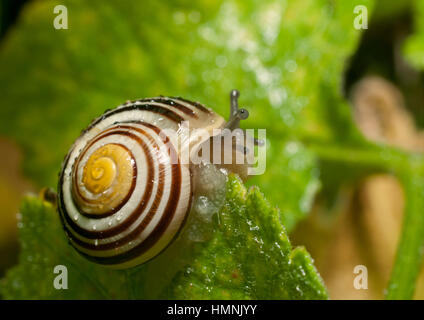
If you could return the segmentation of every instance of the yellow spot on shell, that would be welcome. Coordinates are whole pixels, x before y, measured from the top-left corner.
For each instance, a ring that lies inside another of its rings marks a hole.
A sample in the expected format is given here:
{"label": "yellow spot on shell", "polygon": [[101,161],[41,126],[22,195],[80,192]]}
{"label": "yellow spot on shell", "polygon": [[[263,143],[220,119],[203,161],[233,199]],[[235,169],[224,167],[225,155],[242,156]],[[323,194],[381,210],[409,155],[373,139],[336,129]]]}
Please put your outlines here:
{"label": "yellow spot on shell", "polygon": [[[111,158],[107,157],[103,157],[97,158],[97,155],[93,154],[90,158],[86,165],[84,169],[83,180],[84,185],[90,192],[94,194],[98,194],[103,192],[109,188],[115,179],[117,173],[117,169],[115,163]],[[95,158],[95,160],[91,159]]]}
{"label": "yellow spot on shell", "polygon": [[103,146],[94,151],[87,160],[83,167],[81,180],[82,186],[74,185],[74,190],[73,195],[80,208],[86,213],[95,214],[101,214],[114,209],[122,203],[130,191],[133,182],[134,174],[134,162],[131,152],[121,145],[111,143]]}

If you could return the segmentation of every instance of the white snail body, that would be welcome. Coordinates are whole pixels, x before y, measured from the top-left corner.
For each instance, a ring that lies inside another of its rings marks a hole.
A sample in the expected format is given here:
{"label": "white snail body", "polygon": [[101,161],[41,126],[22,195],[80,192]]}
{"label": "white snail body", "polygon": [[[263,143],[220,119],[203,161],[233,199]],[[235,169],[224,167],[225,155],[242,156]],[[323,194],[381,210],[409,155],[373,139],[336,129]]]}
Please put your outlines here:
{"label": "white snail body", "polygon": [[[61,169],[58,191],[58,208],[65,231],[72,246],[87,259],[100,264],[117,268],[129,268],[143,263],[155,257],[171,243],[183,226],[191,207],[193,191],[190,163],[185,163],[181,158],[181,150],[185,148],[195,149],[209,137],[188,134],[197,128],[202,128],[212,136],[213,129],[238,126],[239,120],[247,117],[247,112],[237,107],[238,92],[234,90],[231,97],[232,105],[230,120],[226,123],[223,118],[200,104],[179,98],[158,97],[129,102],[107,112],[93,121],[75,142],[65,159]],[[180,129],[183,121],[188,121],[190,128],[189,132]],[[178,133],[178,140],[166,134],[167,130],[173,130]]]}

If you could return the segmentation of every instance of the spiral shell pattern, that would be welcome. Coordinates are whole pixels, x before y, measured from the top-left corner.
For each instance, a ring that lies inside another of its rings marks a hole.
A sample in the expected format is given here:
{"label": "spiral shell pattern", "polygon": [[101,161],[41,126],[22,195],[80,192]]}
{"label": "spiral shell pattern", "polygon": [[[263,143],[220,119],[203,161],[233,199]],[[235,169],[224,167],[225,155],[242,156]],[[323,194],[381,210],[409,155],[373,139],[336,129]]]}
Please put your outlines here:
{"label": "spiral shell pattern", "polygon": [[[153,258],[169,245],[182,227],[190,209],[192,189],[189,165],[181,162],[176,142],[164,133],[164,129],[178,130],[183,121],[190,121],[190,127],[194,129],[199,127],[212,129],[221,126],[225,122],[222,118],[200,104],[180,98],[159,97],[129,102],[107,112],[92,122],[76,141],[66,157],[62,166],[58,190],[58,207],[63,226],[72,246],[81,254],[93,262],[118,268],[126,268],[141,264]],[[187,145],[195,143],[190,137],[182,137]]]}

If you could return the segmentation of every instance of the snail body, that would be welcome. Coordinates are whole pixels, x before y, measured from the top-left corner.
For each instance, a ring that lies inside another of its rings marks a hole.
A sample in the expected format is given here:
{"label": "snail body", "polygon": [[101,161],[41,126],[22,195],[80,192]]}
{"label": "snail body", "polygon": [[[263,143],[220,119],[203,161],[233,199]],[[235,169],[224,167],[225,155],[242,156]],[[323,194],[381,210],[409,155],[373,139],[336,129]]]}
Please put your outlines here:
{"label": "snail body", "polygon": [[[197,150],[203,142],[213,136],[214,129],[238,127],[239,121],[247,117],[247,111],[237,107],[238,92],[233,90],[231,94],[231,110],[230,119],[227,123],[222,117],[199,103],[172,97],[159,97],[128,102],[112,110],[108,111],[92,122],[76,141],[65,158],[60,175],[58,190],[58,209],[65,232],[71,244],[81,255],[96,263],[117,268],[129,268],[143,263],[155,257],[171,243],[183,226],[190,210],[194,191],[191,163],[181,160],[184,150]],[[199,135],[191,134],[201,127],[207,134]],[[186,121],[190,126],[190,131],[183,130],[182,125]],[[177,137],[167,135],[168,131],[177,132]]]}

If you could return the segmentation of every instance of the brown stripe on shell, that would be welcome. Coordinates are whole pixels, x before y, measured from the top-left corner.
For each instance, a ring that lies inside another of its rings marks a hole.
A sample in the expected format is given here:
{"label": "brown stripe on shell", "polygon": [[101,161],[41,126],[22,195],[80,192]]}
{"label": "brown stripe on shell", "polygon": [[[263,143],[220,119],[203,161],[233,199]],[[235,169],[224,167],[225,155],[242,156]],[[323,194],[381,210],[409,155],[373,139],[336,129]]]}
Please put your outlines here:
{"label": "brown stripe on shell", "polygon": [[138,101],[143,102],[152,102],[161,103],[175,108],[189,116],[194,118],[198,118],[198,115],[191,109],[181,104],[176,101],[166,97],[158,97],[160,98],[155,98],[138,100]]}
{"label": "brown stripe on shell", "polygon": [[[95,245],[95,244],[84,242],[77,238],[73,238],[72,241],[85,248],[95,250],[106,250],[116,248],[121,246],[135,239],[145,228],[152,219],[158,207],[163,195],[164,187],[164,165],[159,163],[159,176],[158,189],[152,205],[149,211],[146,216],[138,226],[130,233],[128,235],[113,242],[102,244]],[[130,126],[120,125],[119,127],[123,129],[131,129],[137,131],[145,136],[149,139],[151,143],[155,145],[158,150],[159,147],[147,132],[139,128]],[[137,214],[137,217],[139,217],[146,207],[144,206],[140,214]],[[135,211],[139,213],[140,208],[138,206]],[[168,142],[169,140],[167,136],[164,141]],[[135,213],[130,214],[134,215]]]}
{"label": "brown stripe on shell", "polygon": [[[119,133],[130,137],[137,141],[141,146],[145,152],[148,164],[148,170],[147,185],[140,203],[134,213],[129,215],[122,223],[109,229],[102,231],[93,231],[82,228],[74,222],[70,216],[66,212],[66,207],[64,204],[63,197],[60,197],[60,205],[59,207],[63,213],[64,218],[70,228],[83,237],[90,239],[104,239],[119,234],[128,228],[138,217],[138,213],[142,212],[149,201],[153,187],[154,170],[153,161],[147,146],[141,138],[127,131],[114,131],[115,134]],[[68,230],[68,237],[76,238]],[[63,181],[63,177],[61,177],[61,181]]]}
{"label": "brown stripe on shell", "polygon": [[170,98],[178,101],[179,100],[189,104],[198,109],[201,110],[201,111],[209,114],[213,112],[202,104],[198,102],[188,100],[181,97],[170,97]]}
{"label": "brown stripe on shell", "polygon": [[[181,188],[181,166],[178,158],[176,159],[171,159],[172,175],[172,183],[171,190],[175,190],[175,192],[171,192],[163,215],[155,228],[147,238],[135,247],[125,252],[115,256],[107,257],[95,257],[83,252],[79,251],[84,256],[88,259],[97,263],[106,265],[121,264],[136,258],[144,253],[156,244],[168,227],[174,216],[176,208],[180,198]],[[171,152],[171,156],[178,156],[174,148]],[[140,123],[149,127],[154,127],[152,124]],[[159,132],[161,132],[159,128],[155,127]]]}
{"label": "brown stripe on shell", "polygon": [[105,113],[101,116],[92,121],[92,123],[82,132],[84,133],[92,128],[102,121],[113,115],[114,115],[128,111],[139,110],[146,111],[150,111],[155,113],[160,114],[172,121],[179,123],[183,122],[184,120],[182,117],[173,111],[167,108],[156,105],[147,104],[143,104],[139,105],[134,102],[129,102],[132,104],[122,106],[112,110]]}
{"label": "brown stripe on shell", "polygon": [[74,237],[72,239],[73,242],[84,248],[96,251],[104,250],[108,250],[121,247],[138,237],[144,230],[153,217],[156,212],[163,195],[164,187],[164,176],[163,172],[164,166],[159,164],[159,170],[160,174],[157,193],[155,198],[149,211],[146,216],[138,226],[131,232],[122,238],[109,243],[99,244],[88,243]]}

